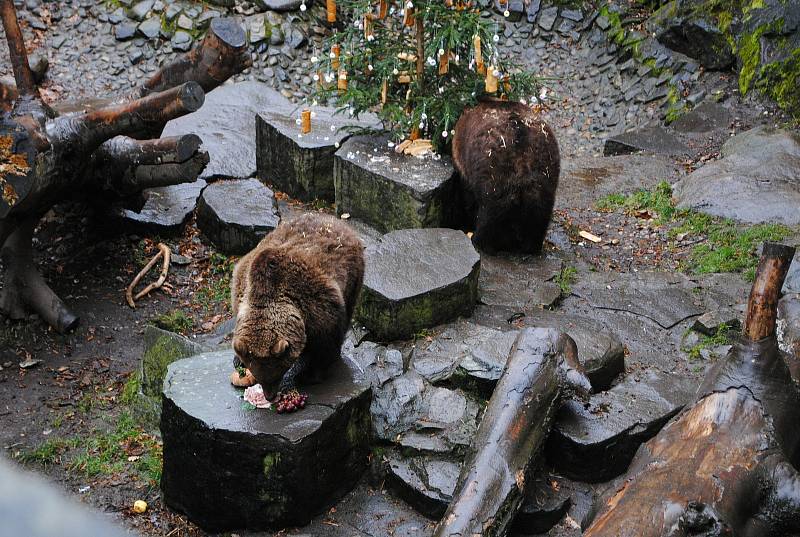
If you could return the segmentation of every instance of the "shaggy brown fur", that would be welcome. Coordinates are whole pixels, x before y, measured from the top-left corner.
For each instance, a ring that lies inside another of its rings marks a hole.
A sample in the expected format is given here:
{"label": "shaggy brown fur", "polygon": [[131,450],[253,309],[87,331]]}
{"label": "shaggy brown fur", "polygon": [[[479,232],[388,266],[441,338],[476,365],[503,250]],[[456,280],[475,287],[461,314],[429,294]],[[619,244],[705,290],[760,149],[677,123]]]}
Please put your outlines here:
{"label": "shaggy brown fur", "polygon": [[234,270],[231,289],[233,310],[236,317],[233,344],[237,356],[266,390],[274,390],[278,381],[282,392],[294,387],[295,377],[302,373],[319,374],[331,363],[340,357],[340,351],[362,285],[364,269],[363,244],[349,227],[337,218],[318,214],[306,214],[279,226],[238,262]]}
{"label": "shaggy brown fur", "polygon": [[541,250],[552,213],[560,170],[560,158],[558,144],[553,132],[528,106],[515,102],[491,100],[483,102],[464,112],[456,124],[452,150],[454,164],[460,175],[467,217],[474,230],[473,242],[481,249],[488,252],[503,251],[534,253]]}

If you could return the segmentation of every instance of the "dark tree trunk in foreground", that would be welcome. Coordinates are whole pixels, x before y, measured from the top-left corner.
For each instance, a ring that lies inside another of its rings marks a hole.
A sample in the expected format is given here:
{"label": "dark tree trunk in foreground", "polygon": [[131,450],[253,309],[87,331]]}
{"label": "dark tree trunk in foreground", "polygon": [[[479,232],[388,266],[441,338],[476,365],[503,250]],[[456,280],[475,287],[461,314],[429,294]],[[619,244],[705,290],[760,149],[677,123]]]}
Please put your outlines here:
{"label": "dark tree trunk in foreground", "polygon": [[31,71],[12,0],[0,0],[0,14],[9,48],[15,83],[5,79],[0,81],[0,244],[5,274],[3,288],[0,292],[0,311],[14,319],[24,318],[28,313],[36,313],[58,331],[65,332],[75,328],[78,320],[52,291],[36,269],[30,243],[37,221],[56,203],[69,198],[89,199],[128,196],[147,188],[195,181],[208,162],[208,154],[199,150],[201,140],[194,134],[157,139],[168,121],[199,109],[203,104],[205,91],[209,91],[249,65],[244,32],[232,19],[214,19],[204,40],[184,57],[164,67],[130,97],[115,101],[99,101],[59,108],[58,104],[52,108],[42,101]]}
{"label": "dark tree trunk in foreground", "polygon": [[451,504],[434,531],[434,537],[470,537],[474,535],[504,535],[521,504],[531,468],[535,467],[561,401],[568,393],[577,392],[588,396],[590,385],[577,360],[577,349],[573,340],[568,336],[553,329],[526,329],[519,334],[512,348],[507,364],[490,400],[459,476]]}
{"label": "dark tree trunk in foreground", "polygon": [[584,535],[593,537],[720,536],[754,537],[789,536],[800,532],[800,476],[795,469],[800,453],[800,399],[786,362],[787,357],[778,349],[775,331],[779,293],[795,250],[782,245],[765,244],[749,300],[742,339],[735,344],[726,358],[709,371],[696,400],[663,429],[657,436],[641,447],[626,474],[611,487],[597,506],[598,513]]}

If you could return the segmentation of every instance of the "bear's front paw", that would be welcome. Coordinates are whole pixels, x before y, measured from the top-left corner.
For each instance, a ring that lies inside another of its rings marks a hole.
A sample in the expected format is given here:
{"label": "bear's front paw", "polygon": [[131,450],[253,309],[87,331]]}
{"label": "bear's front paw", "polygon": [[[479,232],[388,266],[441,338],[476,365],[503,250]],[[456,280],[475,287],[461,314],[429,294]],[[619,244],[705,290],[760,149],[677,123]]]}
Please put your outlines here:
{"label": "bear's front paw", "polygon": [[294,412],[305,407],[308,396],[307,394],[302,394],[296,390],[294,390],[280,394],[278,400],[275,404],[276,412],[280,414]]}

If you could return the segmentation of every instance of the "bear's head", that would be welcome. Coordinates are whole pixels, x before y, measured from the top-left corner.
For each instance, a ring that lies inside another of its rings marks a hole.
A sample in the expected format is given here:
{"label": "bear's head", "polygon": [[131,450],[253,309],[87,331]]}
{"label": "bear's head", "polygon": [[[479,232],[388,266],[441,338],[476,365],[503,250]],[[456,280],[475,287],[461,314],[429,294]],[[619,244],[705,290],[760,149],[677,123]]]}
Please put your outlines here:
{"label": "bear's head", "polygon": [[268,393],[274,393],[287,370],[296,362],[304,350],[306,339],[303,316],[293,299],[292,278],[296,285],[303,281],[297,279],[294,264],[279,251],[272,249],[263,249],[253,259],[247,274],[242,275],[246,280],[244,292],[239,301],[233,339],[233,348],[239,359]]}

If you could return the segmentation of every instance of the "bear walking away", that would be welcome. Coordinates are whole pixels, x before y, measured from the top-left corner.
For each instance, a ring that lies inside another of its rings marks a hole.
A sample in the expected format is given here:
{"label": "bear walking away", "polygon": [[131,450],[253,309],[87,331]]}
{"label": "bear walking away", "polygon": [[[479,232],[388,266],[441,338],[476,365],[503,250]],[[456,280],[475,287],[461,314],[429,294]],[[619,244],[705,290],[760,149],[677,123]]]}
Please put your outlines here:
{"label": "bear walking away", "polygon": [[452,150],[454,164],[460,176],[466,216],[474,231],[473,241],[478,248],[489,253],[500,251],[534,253],[541,251],[545,236],[552,214],[560,170],[560,158],[558,144],[553,131],[527,106],[517,102],[487,100],[464,112],[456,124]]}
{"label": "bear walking away", "polygon": [[320,374],[334,361],[338,359],[363,281],[364,267],[363,245],[355,233],[338,218],[314,213],[304,215],[280,225],[237,263],[234,269],[231,288],[233,309],[236,321],[232,344],[236,355],[268,393],[287,392],[293,389],[298,375],[304,375],[308,379]]}

